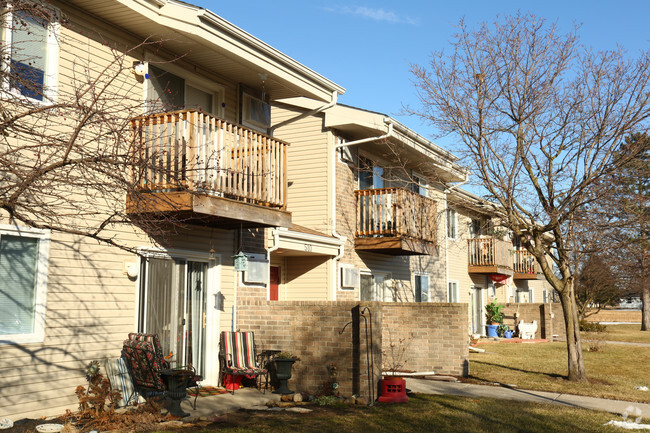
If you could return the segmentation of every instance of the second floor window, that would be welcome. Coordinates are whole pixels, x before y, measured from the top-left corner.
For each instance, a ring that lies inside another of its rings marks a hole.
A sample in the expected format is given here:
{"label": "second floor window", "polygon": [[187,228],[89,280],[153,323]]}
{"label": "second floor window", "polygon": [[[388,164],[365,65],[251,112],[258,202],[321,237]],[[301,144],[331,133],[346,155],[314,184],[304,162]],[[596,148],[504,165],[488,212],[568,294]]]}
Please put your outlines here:
{"label": "second floor window", "polygon": [[359,190],[375,189],[385,188],[384,175],[384,169],[367,158],[359,157]]}
{"label": "second floor window", "polygon": [[54,99],[56,92],[56,66],[58,55],[58,46],[56,38],[56,25],[48,20],[43,14],[25,10],[17,10],[9,15],[10,24],[6,42],[10,48],[9,67],[10,78],[8,83],[10,91],[36,101],[46,101]]}
{"label": "second floor window", "polygon": [[146,108],[148,113],[155,113],[171,111],[183,109],[196,109],[213,114],[214,112],[214,94],[200,89],[188,84],[185,79],[165,70],[153,65],[149,64],[148,68],[149,74]]}
{"label": "second floor window", "polygon": [[451,239],[456,239],[457,235],[457,217],[455,209],[448,208],[446,212],[447,232],[447,237]]}

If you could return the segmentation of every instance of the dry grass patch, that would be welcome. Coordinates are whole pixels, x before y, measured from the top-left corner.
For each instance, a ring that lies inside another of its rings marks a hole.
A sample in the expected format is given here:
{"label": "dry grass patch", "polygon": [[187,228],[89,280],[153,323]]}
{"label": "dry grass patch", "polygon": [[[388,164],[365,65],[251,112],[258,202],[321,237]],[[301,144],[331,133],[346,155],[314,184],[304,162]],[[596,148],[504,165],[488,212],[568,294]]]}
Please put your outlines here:
{"label": "dry grass patch", "polygon": [[602,333],[605,339],[612,341],[634,342],[650,344],[650,331],[641,331],[641,324],[621,324],[619,325],[606,325],[606,331]]}
{"label": "dry grass patch", "polygon": [[650,379],[645,366],[650,365],[650,347],[643,347],[612,345],[604,345],[599,352],[585,352],[585,365],[589,383],[578,383],[566,381],[567,369],[566,343],[539,343],[537,344],[497,344],[483,345],[487,352],[470,354],[470,381],[475,383],[492,382],[515,385],[519,388],[589,396],[650,403],[650,392],[635,390],[636,386],[650,386]]}
{"label": "dry grass patch", "polygon": [[[416,395],[411,397],[408,403],[370,407],[357,406],[328,408],[309,406],[315,410],[307,415],[284,412],[240,412],[228,415],[228,422],[194,429],[193,433],[218,431],[231,433],[266,432],[281,433],[374,432],[409,433],[413,432],[460,433],[513,433],[517,432],[542,433],[561,433],[582,431],[597,432],[612,432],[619,431],[603,424],[610,420],[622,418],[611,414],[561,406],[490,399],[477,399],[455,396]],[[189,432],[185,428],[181,433]]]}

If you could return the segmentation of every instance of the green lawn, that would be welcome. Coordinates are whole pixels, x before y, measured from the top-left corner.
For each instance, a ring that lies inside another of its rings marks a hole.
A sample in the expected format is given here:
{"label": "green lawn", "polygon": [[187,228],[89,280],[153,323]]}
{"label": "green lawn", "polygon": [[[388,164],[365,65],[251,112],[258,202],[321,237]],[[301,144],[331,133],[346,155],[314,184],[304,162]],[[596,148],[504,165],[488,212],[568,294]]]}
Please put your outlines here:
{"label": "green lawn", "polygon": [[326,408],[310,406],[315,411],[305,414],[282,412],[241,412],[229,414],[226,421],[194,429],[193,432],[208,432],[216,430],[223,432],[285,432],[289,433],[302,432],[312,433],[331,432],[408,432],[503,433],[517,432],[544,433],[588,432],[611,432],[620,431],[604,424],[611,419],[622,420],[619,416],[610,414],[560,406],[489,399],[473,399],[464,397],[415,395],[406,404],[380,405],[373,407],[348,407]]}
{"label": "green lawn", "polygon": [[567,359],[565,342],[528,344],[505,343],[485,344],[479,347],[486,349],[485,353],[470,353],[470,376],[469,381],[474,383],[497,382],[505,384],[513,384],[522,389],[529,389],[650,403],[650,392],[635,390],[636,386],[650,386],[650,377],[647,372],[647,367],[650,363],[650,347],[625,346],[603,344],[599,352],[585,352],[585,366],[589,380],[587,384],[570,382],[565,378],[567,374]]}

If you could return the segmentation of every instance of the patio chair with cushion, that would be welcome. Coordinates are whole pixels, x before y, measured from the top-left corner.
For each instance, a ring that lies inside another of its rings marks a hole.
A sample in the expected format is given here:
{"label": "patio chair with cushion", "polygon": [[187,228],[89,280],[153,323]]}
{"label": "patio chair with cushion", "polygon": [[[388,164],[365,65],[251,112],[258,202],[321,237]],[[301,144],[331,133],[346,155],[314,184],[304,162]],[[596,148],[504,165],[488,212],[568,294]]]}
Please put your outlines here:
{"label": "patio chair with cushion", "polygon": [[157,336],[153,334],[142,334],[130,333],[128,339],[124,341],[122,354],[126,361],[136,391],[146,399],[164,399],[165,406],[171,415],[184,417],[190,415],[181,411],[180,404],[187,394],[186,389],[201,380],[196,374],[194,369],[190,367],[183,367],[171,369],[169,364],[162,355],[162,350]]}
{"label": "patio chair with cushion", "polygon": [[[255,351],[254,332],[237,332],[223,331],[220,337],[220,355],[219,353],[221,383],[225,386],[227,374],[234,378],[240,376],[244,376],[251,378],[266,374],[267,370],[258,365]],[[233,394],[237,386],[231,386],[230,388]]]}

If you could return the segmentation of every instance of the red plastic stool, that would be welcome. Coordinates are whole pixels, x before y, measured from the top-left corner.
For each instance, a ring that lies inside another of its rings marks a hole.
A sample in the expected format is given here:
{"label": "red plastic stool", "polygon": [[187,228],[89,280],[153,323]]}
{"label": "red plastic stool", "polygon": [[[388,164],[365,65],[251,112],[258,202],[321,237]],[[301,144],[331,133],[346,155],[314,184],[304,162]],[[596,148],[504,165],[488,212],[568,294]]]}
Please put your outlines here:
{"label": "red plastic stool", "polygon": [[241,383],[243,376],[239,375],[225,375],[224,385],[227,390],[233,391],[238,389],[241,387]]}

